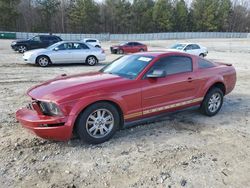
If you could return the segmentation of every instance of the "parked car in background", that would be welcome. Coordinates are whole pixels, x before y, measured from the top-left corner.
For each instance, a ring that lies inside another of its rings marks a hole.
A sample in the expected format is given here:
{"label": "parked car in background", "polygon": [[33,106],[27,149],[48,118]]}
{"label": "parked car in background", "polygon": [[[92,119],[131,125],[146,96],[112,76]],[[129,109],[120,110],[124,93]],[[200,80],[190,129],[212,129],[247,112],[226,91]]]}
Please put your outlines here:
{"label": "parked car in background", "polygon": [[147,45],[137,42],[125,42],[127,43],[123,43],[119,45],[115,45],[110,47],[111,53],[120,54],[129,53],[133,53],[147,51]]}
{"label": "parked car in background", "polygon": [[75,63],[83,63],[92,66],[96,65],[99,61],[104,61],[106,57],[103,49],[95,47],[86,43],[81,42],[67,41],[62,41],[52,45],[45,49],[39,49],[28,51],[23,54],[23,58],[26,63],[35,64],[37,64],[42,67],[45,67],[51,64]]}
{"label": "parked car in background", "polygon": [[89,44],[90,44],[95,47],[101,48],[101,45],[99,40],[92,38],[86,38],[81,41]]}
{"label": "parked car in background", "polygon": [[202,57],[203,57],[207,56],[208,52],[207,48],[202,46],[198,44],[190,43],[179,43],[174,45],[169,49],[174,50],[185,52],[190,54],[195,55]]}
{"label": "parked car in background", "polygon": [[21,53],[25,53],[24,52],[29,50],[41,48],[45,48],[49,46],[63,40],[59,37],[54,35],[37,35],[30,39],[26,40],[18,40],[14,41],[11,43],[11,47],[12,49]]}
{"label": "parked car in background", "polygon": [[71,138],[73,131],[77,133],[81,139],[89,143],[100,143],[106,141],[111,138],[118,129],[140,123],[146,122],[150,119],[158,117],[164,113],[183,109],[188,107],[199,106],[202,113],[208,116],[213,116],[218,113],[221,108],[223,101],[223,97],[232,91],[235,86],[236,80],[236,73],[234,67],[230,64],[211,62],[203,58],[185,53],[177,52],[151,52],[127,55],[120,58],[103,68],[98,72],[87,73],[70,76],[63,76],[43,83],[28,90],[28,94],[32,100],[28,107],[21,109],[16,112],[16,118],[22,125],[33,132],[37,135],[44,138],[58,140],[67,140]]}

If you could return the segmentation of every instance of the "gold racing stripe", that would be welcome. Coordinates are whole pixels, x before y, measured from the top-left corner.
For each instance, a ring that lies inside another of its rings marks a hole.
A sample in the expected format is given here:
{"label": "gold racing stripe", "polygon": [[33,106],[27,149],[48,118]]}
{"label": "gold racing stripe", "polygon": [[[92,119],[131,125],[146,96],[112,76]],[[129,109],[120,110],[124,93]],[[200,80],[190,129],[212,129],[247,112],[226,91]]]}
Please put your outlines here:
{"label": "gold racing stripe", "polygon": [[203,99],[203,97],[199,98],[198,98],[182,102],[173,104],[160,107],[152,109],[146,110],[142,112],[138,112],[126,115],[124,117],[125,121],[127,119],[129,119],[139,116],[148,114],[156,112],[163,111],[169,109],[175,108],[180,106],[184,106],[190,104],[202,101]]}

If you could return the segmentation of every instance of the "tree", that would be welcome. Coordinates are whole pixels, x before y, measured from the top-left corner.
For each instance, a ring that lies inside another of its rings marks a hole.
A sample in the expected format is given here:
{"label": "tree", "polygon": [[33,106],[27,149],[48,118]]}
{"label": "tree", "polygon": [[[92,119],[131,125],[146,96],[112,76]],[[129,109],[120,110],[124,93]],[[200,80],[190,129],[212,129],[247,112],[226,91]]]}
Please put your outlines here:
{"label": "tree", "polygon": [[154,23],[152,19],[153,12],[154,2],[153,0],[134,0],[134,1],[131,8],[132,10],[132,21],[131,25],[132,29],[132,32],[139,33],[153,32],[154,30]]}
{"label": "tree", "polygon": [[39,10],[41,14],[42,26],[41,28],[44,28],[43,31],[48,32],[52,32],[53,19],[57,12],[60,4],[61,3],[57,0],[37,0]]}
{"label": "tree", "polygon": [[173,17],[174,15],[173,21],[173,25],[174,31],[187,31],[188,27],[188,9],[186,4],[184,0],[177,0],[177,1],[174,8],[174,12]]}
{"label": "tree", "polygon": [[218,25],[216,23],[217,15],[216,15],[218,10],[217,8],[219,3],[218,2],[217,0],[194,0],[192,3],[193,17],[195,21],[195,30],[198,31],[215,31],[218,29]]}
{"label": "tree", "polygon": [[173,14],[173,10],[171,4],[172,3],[168,0],[157,0],[154,6],[153,11],[153,21],[154,21],[156,26],[156,30],[159,32],[164,32],[171,31],[173,26],[172,21],[171,19]]}
{"label": "tree", "polygon": [[93,0],[76,0],[73,4],[69,12],[70,25],[73,27],[74,31],[78,32],[91,33],[98,31],[99,27],[99,8],[95,1]]}
{"label": "tree", "polygon": [[15,30],[16,26],[17,19],[18,17],[18,13],[16,9],[16,6],[19,2],[19,0],[0,0],[0,29],[9,30]]}

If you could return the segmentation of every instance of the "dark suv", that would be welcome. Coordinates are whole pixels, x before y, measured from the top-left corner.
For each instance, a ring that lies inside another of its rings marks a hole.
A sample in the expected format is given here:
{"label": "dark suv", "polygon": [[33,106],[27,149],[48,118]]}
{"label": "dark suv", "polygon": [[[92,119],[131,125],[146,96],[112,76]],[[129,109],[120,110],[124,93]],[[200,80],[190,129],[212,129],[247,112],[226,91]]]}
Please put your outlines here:
{"label": "dark suv", "polygon": [[63,40],[59,37],[54,35],[37,35],[30,39],[26,40],[21,40],[13,41],[11,45],[12,49],[21,53],[23,53],[28,50],[41,48],[45,48],[49,46]]}

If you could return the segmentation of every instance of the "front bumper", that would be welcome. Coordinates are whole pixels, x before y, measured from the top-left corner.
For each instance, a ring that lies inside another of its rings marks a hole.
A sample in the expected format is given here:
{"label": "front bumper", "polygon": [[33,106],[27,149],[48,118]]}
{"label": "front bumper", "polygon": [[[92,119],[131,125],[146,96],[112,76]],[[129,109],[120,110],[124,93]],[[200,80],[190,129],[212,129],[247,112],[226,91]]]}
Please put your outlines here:
{"label": "front bumper", "polygon": [[15,51],[18,51],[18,47],[15,45],[11,44],[11,48]]}
{"label": "front bumper", "polygon": [[72,127],[73,118],[75,117],[70,116],[66,117],[58,116],[51,116],[41,115],[36,112],[36,111],[28,109],[29,108],[22,108],[16,112],[16,119],[21,123],[24,128],[26,128],[36,135],[42,138],[60,141],[64,141],[68,140],[72,137],[73,125]]}
{"label": "front bumper", "polygon": [[27,55],[24,53],[23,55],[23,59],[25,63],[32,64],[36,64],[36,60],[35,57]]}

